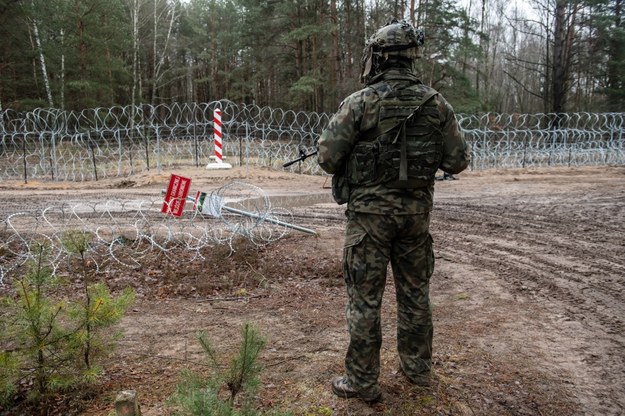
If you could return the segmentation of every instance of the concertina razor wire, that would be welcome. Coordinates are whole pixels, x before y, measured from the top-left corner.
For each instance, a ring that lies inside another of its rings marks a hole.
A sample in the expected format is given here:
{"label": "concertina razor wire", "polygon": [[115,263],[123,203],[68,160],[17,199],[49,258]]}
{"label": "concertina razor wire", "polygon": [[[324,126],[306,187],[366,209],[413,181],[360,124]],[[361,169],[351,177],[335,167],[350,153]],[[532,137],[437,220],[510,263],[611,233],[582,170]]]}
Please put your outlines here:
{"label": "concertina razor wire", "polygon": [[[223,155],[232,166],[255,166],[281,169],[284,162],[297,158],[301,150],[311,151],[324,127],[328,124],[331,114],[289,110],[233,103],[227,99],[208,103],[168,104],[86,109],[82,111],[63,111],[56,109],[38,109],[23,113],[8,109],[0,111],[0,179],[25,180],[86,181],[125,176],[152,169],[160,170],[174,166],[204,166],[214,153],[213,126],[214,109],[220,108],[222,113]],[[471,169],[510,168],[625,164],[625,113],[585,113],[565,113],[457,115],[458,122],[471,146]],[[290,169],[305,174],[324,174],[313,159],[293,165]]]}
{"label": "concertina razor wire", "polygon": [[[23,272],[22,266],[34,258],[39,246],[46,246],[46,264],[53,274],[75,254],[76,240],[83,241],[85,259],[98,271],[106,268],[108,264],[113,263],[118,266],[137,268],[144,264],[144,258],[153,255],[155,251],[165,256],[174,256],[182,250],[188,254],[187,261],[204,259],[203,250],[218,245],[229,245],[232,254],[235,250],[236,238],[241,237],[259,247],[284,237],[292,228],[293,215],[288,209],[272,207],[269,199],[262,189],[250,184],[236,181],[227,184],[211,192],[205,200],[203,209],[186,209],[181,217],[162,214],[164,199],[113,200],[67,203],[38,210],[18,212],[8,215],[0,225],[0,285],[4,284],[13,273]],[[295,226],[295,228],[314,234],[311,230]],[[191,198],[187,197],[185,203],[192,203]]]}
{"label": "concertina razor wire", "polygon": [[[208,103],[148,105],[87,109],[80,112],[42,109],[21,113],[9,109],[0,111],[0,178],[10,180],[86,181],[125,176],[151,169],[161,169],[176,166],[203,166],[213,154],[213,116],[215,107],[222,109],[223,153],[233,167],[248,165],[281,169],[283,163],[313,149],[323,128],[328,124],[331,114],[292,111],[252,105],[237,105],[227,99]],[[243,210],[249,209],[250,200],[259,205],[251,208],[257,215],[248,217],[221,210],[216,218],[192,211],[180,218],[164,217],[160,212],[162,200],[86,202],[49,207],[41,211],[14,213],[3,220],[0,231],[3,235],[0,251],[0,285],[5,281],[5,277],[32,257],[30,249],[34,241],[46,241],[49,247],[51,267],[54,271],[70,254],[64,246],[63,239],[77,231],[90,240],[88,253],[99,268],[103,259],[131,267],[139,266],[142,258],[155,249],[167,255],[177,248],[182,248],[202,258],[202,249],[215,244],[231,244],[236,236],[242,236],[259,245],[274,241],[289,231],[284,225],[293,218],[289,210],[272,208],[262,190],[246,184],[232,183],[213,192],[219,197],[246,189],[251,195],[233,200],[246,201]],[[471,169],[625,164],[625,113],[519,114],[488,114],[479,115],[457,115],[458,122],[471,146]],[[288,168],[306,174],[324,174],[311,158]]]}

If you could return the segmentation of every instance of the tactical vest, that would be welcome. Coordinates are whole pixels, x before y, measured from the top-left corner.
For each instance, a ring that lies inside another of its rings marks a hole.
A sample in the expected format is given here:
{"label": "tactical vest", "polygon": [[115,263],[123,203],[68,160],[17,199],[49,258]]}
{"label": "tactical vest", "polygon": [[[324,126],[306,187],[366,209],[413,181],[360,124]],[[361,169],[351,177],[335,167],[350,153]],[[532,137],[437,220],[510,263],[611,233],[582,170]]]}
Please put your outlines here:
{"label": "tactical vest", "polygon": [[378,123],[376,127],[361,133],[347,163],[346,172],[348,183],[352,186],[369,186],[383,183],[390,188],[419,188],[432,184],[443,155],[443,136],[441,130],[441,123],[438,107],[430,100],[436,93],[417,84],[406,88],[393,90],[382,97],[379,103]]}

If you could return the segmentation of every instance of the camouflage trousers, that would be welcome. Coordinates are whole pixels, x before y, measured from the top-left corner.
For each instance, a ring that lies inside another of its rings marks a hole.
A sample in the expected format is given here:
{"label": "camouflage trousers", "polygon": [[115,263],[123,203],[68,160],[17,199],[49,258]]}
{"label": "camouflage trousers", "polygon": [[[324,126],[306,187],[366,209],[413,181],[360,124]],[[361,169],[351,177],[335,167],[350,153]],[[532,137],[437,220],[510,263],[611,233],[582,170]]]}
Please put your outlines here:
{"label": "camouflage trousers", "polygon": [[401,368],[408,377],[416,376],[430,370],[433,331],[432,316],[429,298],[429,281],[434,269],[434,258],[431,237],[429,233],[429,213],[416,215],[393,216],[358,213],[347,211],[348,222],[345,237],[343,264],[348,300],[346,312],[350,341],[345,359],[346,373],[351,384],[360,389],[367,389],[376,386],[380,370],[380,350],[382,343],[381,320],[381,305],[387,277],[387,268],[390,260],[393,273],[397,300],[397,342]]}

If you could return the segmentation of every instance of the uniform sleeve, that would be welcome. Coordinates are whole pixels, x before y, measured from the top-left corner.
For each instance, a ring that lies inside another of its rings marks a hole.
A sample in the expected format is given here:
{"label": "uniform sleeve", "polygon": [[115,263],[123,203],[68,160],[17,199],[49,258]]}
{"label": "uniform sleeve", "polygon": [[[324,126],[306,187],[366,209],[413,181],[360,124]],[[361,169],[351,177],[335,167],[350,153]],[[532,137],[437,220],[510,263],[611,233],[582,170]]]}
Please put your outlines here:
{"label": "uniform sleeve", "polygon": [[460,129],[452,107],[443,97],[438,105],[445,120],[442,127],[443,139],[443,157],[441,162],[440,169],[447,173],[454,174],[460,173],[467,168],[470,162],[470,148],[464,137],[463,133]]}
{"label": "uniform sleeve", "polygon": [[328,125],[322,132],[318,144],[318,163],[323,170],[328,173],[333,174],[340,170],[353,148],[355,143],[360,122],[357,115],[361,112],[354,108],[357,104],[354,94],[344,100],[339,107],[338,111],[332,116]]}

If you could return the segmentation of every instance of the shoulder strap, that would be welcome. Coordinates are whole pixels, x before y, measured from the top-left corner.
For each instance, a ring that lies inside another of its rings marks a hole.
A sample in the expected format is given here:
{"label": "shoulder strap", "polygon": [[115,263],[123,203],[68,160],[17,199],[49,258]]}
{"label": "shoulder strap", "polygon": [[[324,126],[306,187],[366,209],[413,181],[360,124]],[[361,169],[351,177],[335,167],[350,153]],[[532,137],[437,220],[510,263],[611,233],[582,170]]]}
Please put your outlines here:
{"label": "shoulder strap", "polygon": [[437,90],[431,89],[423,96],[423,97],[420,103],[419,104],[412,113],[408,116],[406,120],[404,120],[404,123],[411,118],[420,111],[425,104],[432,98],[438,94]]}

